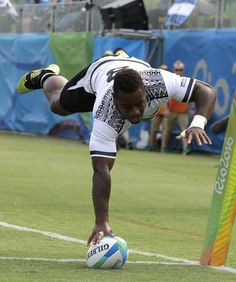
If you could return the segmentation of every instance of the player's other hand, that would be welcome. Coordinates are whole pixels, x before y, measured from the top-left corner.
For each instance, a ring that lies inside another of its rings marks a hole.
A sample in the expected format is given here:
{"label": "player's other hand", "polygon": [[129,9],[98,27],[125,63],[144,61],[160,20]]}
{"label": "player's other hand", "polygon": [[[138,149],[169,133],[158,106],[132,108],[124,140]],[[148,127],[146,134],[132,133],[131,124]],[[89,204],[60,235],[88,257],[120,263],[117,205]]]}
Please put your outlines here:
{"label": "player's other hand", "polygon": [[95,244],[93,245],[100,243],[101,240],[103,236],[114,236],[114,235],[110,226],[108,222],[104,222],[102,223],[97,223],[93,229],[93,230],[87,242],[87,246],[91,245],[89,244]]}
{"label": "player's other hand", "polygon": [[201,146],[204,144],[212,144],[211,140],[210,139],[204,130],[198,127],[190,127],[192,128],[188,128],[179,134],[176,138],[176,139],[180,140],[184,138],[186,138],[189,145],[192,141],[193,140],[195,140],[198,145]]}

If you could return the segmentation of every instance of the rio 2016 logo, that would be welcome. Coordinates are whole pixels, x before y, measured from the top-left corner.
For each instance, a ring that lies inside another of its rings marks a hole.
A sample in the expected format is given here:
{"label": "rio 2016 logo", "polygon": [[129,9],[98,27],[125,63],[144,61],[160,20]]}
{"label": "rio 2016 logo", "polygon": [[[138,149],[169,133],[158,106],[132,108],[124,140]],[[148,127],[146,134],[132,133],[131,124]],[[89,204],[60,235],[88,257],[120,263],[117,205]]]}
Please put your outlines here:
{"label": "rio 2016 logo", "polygon": [[215,192],[220,195],[222,196],[225,185],[226,179],[227,177],[229,164],[231,159],[232,149],[234,143],[234,139],[231,137],[226,137],[225,142],[225,146],[224,151],[221,157],[220,162],[220,166],[217,178],[215,185]]}

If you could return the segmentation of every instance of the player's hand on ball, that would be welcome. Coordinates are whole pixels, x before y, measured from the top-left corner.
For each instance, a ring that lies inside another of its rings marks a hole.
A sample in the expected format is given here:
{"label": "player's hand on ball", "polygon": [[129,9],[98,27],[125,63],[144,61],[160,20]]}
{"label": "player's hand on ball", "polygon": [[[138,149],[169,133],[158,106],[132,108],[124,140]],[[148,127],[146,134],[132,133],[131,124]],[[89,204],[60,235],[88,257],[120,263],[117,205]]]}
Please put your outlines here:
{"label": "player's hand on ball", "polygon": [[204,144],[212,144],[211,140],[210,139],[206,133],[205,130],[198,127],[190,127],[192,128],[188,128],[179,134],[179,135],[175,138],[179,140],[185,138],[186,138],[189,145],[192,141],[193,140],[195,140],[198,145],[201,146]]}
{"label": "player's hand on ball", "polygon": [[102,269],[118,269],[122,267],[126,262],[128,257],[129,252],[127,243],[126,242],[123,238],[116,236],[104,236],[99,244],[93,245],[92,243],[89,247],[86,258],[86,263],[89,268]]}
{"label": "player's hand on ball", "polygon": [[89,238],[87,242],[87,246],[91,245],[89,244],[95,244],[93,245],[100,243],[100,242],[104,235],[105,236],[114,236],[114,235],[110,226],[108,222],[106,222],[102,223],[96,224],[94,228],[93,229],[92,233]]}

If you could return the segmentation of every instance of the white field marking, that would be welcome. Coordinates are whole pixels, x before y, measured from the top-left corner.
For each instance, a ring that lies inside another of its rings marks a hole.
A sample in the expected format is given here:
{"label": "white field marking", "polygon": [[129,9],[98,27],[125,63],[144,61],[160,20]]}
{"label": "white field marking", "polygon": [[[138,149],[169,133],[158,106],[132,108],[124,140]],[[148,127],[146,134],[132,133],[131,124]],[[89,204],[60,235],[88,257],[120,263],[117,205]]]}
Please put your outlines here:
{"label": "white field marking", "polygon": [[14,229],[21,231],[31,232],[33,233],[37,233],[46,236],[62,240],[66,241],[73,242],[85,245],[87,244],[87,242],[83,240],[78,239],[71,237],[66,236],[56,233],[44,231],[39,230],[26,227],[20,226],[15,225],[0,221],[0,226],[1,226]]}
{"label": "white field marking", "polygon": [[40,261],[57,262],[84,262],[87,260],[83,259],[63,259],[47,258],[40,258],[24,257],[0,257],[0,260],[14,260],[31,261]]}
{"label": "white field marking", "polygon": [[[46,258],[41,258],[23,257],[0,257],[0,260],[14,260],[33,261],[40,261],[59,262],[86,262],[86,260],[84,259],[74,259],[70,258],[64,259]],[[150,264],[169,265],[190,265],[188,266],[195,265],[199,265],[199,263],[194,263],[176,262],[166,262],[148,261],[128,261],[125,263],[132,264]]]}
{"label": "white field marking", "polygon": [[[40,261],[59,262],[86,262],[86,260],[84,259],[78,259],[68,258],[64,259],[48,258],[41,258],[23,257],[0,257],[0,260],[14,260],[33,261]],[[147,261],[128,261],[125,263],[134,264],[155,264],[174,265],[187,265],[187,263],[179,262],[165,262]],[[193,264],[188,264],[191,265],[196,265],[195,263]],[[197,265],[199,265],[198,263]]]}
{"label": "white field marking", "polygon": [[[4,226],[3,227],[15,229],[21,231],[36,233],[46,236],[66,241],[78,243],[84,245],[88,243],[84,240],[82,240],[67,236],[66,236],[56,233],[34,229],[26,227],[20,226],[15,225],[0,221],[0,226]],[[175,262],[146,262],[144,263],[155,264],[175,264],[175,263],[179,265],[197,265],[201,266],[198,261],[194,261],[188,260],[181,258],[166,256],[165,255],[146,252],[130,249],[129,250],[130,253],[153,257],[162,258],[173,261]],[[216,267],[211,266],[207,266],[207,267],[222,271],[228,271],[226,272],[236,273],[236,269],[224,266]],[[14,258],[17,259],[22,259],[29,260],[32,258]],[[137,262],[127,262],[130,263],[139,263]],[[0,257],[0,259],[4,259],[4,257]],[[80,261],[81,260],[76,260],[76,261]],[[44,260],[43,258],[40,260]],[[37,257],[36,259],[33,260],[37,260]],[[5,259],[7,259],[6,256]],[[47,260],[49,259],[44,259]]]}
{"label": "white field marking", "polygon": [[[1,226],[14,229],[21,231],[37,233],[42,235],[58,239],[66,241],[73,242],[85,245],[87,244],[87,242],[83,240],[78,239],[71,237],[66,236],[56,233],[49,232],[47,231],[43,231],[26,227],[20,226],[15,225],[0,221],[0,226]],[[197,262],[196,262],[180,258],[165,256],[166,255],[152,253],[139,251],[137,250],[129,249],[129,252],[135,254],[146,256],[161,258],[168,260],[179,262],[192,263],[199,263]]]}
{"label": "white field marking", "polygon": [[[69,258],[65,259],[42,258],[33,258],[27,257],[23,258],[17,257],[0,257],[0,260],[12,260],[31,261],[44,261],[53,262],[64,263],[77,262],[81,262],[85,263],[87,261],[84,259],[73,259]],[[159,265],[171,265],[176,266],[174,265],[193,266],[198,266],[205,267],[197,263],[193,262],[195,261],[189,263],[183,262],[165,262],[145,261],[128,261],[125,263],[130,264],[140,264]],[[228,267],[224,267],[224,266],[221,267],[207,266],[207,268],[211,268],[216,270],[229,272],[232,273],[236,273],[236,269]]]}
{"label": "white field marking", "polygon": [[161,258],[168,260],[174,261],[176,262],[193,263],[197,264],[199,262],[197,261],[193,261],[182,258],[172,257],[160,254],[153,253],[140,251],[131,249],[129,249],[129,252],[135,254],[146,256]]}

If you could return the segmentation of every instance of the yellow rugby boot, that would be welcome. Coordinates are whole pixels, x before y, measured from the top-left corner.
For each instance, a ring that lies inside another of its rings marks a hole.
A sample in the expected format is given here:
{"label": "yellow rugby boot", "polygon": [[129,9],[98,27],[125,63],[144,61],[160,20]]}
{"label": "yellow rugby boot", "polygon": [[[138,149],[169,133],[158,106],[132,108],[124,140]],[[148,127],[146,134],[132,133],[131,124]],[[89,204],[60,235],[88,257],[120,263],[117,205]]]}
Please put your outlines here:
{"label": "yellow rugby boot", "polygon": [[18,92],[23,94],[26,93],[30,92],[30,91],[42,88],[43,83],[47,78],[51,76],[58,75],[60,71],[60,70],[59,66],[55,64],[51,64],[45,68],[40,69],[27,73],[20,78],[22,79],[19,80],[16,88]]}
{"label": "yellow rugby boot", "polygon": [[129,55],[124,51],[125,50],[121,48],[117,48],[114,52],[114,55],[120,57],[125,58],[129,58]]}

